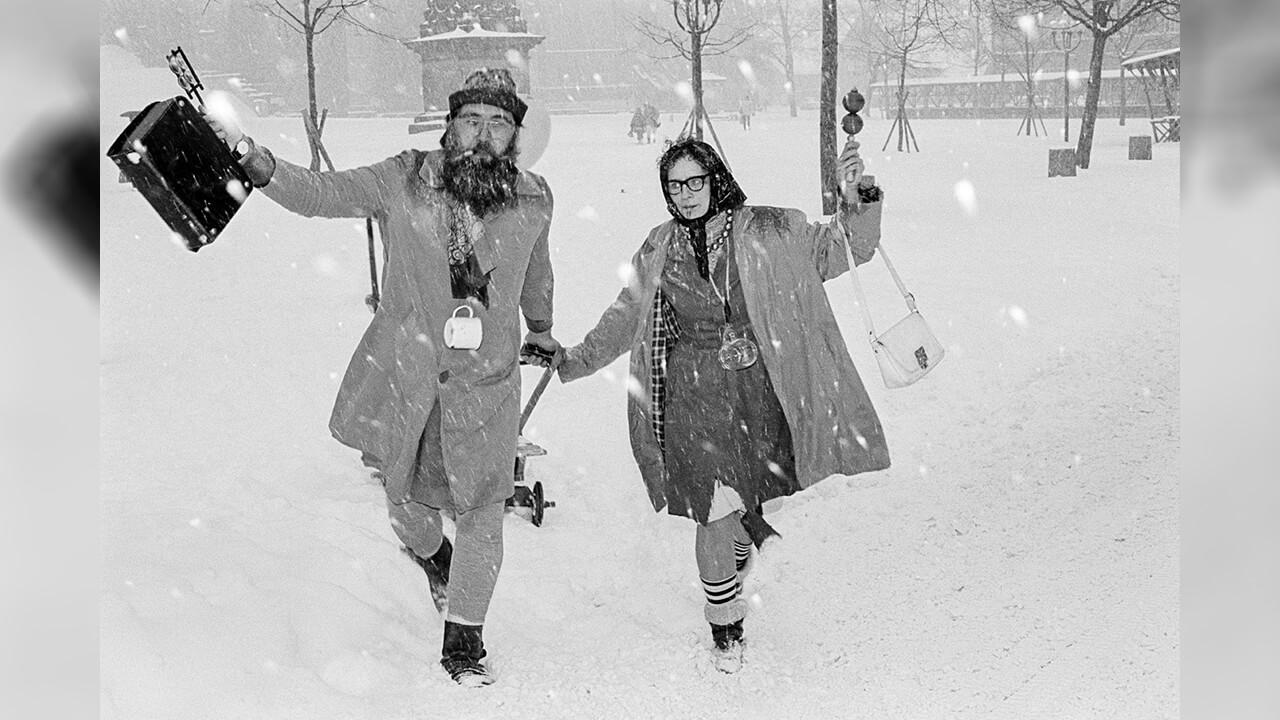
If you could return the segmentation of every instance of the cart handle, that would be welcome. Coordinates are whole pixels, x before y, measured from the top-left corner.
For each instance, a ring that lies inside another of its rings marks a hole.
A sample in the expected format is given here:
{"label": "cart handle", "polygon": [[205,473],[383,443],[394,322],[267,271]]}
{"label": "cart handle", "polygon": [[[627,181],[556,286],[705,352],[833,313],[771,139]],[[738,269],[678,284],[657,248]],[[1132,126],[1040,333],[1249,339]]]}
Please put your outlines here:
{"label": "cart handle", "polygon": [[521,415],[519,424],[518,433],[522,434],[526,423],[541,395],[547,386],[551,378],[554,368],[548,366],[544,371],[539,381],[535,387]]}

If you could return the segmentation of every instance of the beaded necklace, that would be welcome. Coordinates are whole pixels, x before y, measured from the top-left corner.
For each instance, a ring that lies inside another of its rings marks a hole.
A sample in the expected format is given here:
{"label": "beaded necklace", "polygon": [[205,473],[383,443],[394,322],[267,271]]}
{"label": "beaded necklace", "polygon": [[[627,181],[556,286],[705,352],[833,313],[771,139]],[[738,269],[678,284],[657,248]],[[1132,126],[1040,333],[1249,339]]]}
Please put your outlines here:
{"label": "beaded necklace", "polygon": [[714,277],[709,278],[713,290],[722,303],[725,325],[729,324],[731,320],[731,312],[728,299],[729,291],[729,260],[727,247],[725,244],[731,231],[733,222],[733,210],[729,209],[726,214],[725,228],[718,235],[714,247],[708,247],[708,265],[711,266],[711,261],[715,252],[722,248],[726,248],[721,263],[725,269],[724,280],[724,290],[723,295],[717,286]]}
{"label": "beaded necklace", "polygon": [[710,265],[710,259],[724,244],[729,236],[732,228],[734,212],[732,208],[726,211],[726,218],[724,227],[714,240],[708,243],[707,252]]}

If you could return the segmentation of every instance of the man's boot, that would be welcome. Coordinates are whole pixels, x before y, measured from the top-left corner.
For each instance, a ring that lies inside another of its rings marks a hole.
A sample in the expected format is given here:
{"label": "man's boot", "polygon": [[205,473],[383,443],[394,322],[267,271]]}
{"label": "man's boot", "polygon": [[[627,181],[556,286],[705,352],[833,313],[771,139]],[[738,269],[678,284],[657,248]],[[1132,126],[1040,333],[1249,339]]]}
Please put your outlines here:
{"label": "man's boot", "polygon": [[489,674],[487,667],[479,661],[486,656],[482,639],[482,625],[466,625],[445,620],[441,664],[455,682],[465,687],[478,687],[490,684],[494,681]]}
{"label": "man's boot", "polygon": [[438,611],[442,616],[446,613],[447,597],[447,592],[453,545],[447,537],[442,537],[442,541],[438,550],[428,558],[423,558],[407,547],[401,549],[422,568],[428,577],[431,596]]}

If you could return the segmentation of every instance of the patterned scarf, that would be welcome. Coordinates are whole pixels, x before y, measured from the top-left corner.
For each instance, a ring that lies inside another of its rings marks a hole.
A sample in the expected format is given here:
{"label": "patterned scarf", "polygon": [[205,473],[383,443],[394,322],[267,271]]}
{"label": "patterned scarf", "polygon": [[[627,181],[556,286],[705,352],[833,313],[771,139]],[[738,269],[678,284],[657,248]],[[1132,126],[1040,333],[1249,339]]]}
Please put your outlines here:
{"label": "patterned scarf", "polygon": [[448,243],[448,249],[452,294],[455,299],[474,297],[488,308],[487,287],[489,278],[481,272],[474,251],[475,245],[483,239],[485,230],[484,224],[467,203],[459,202],[447,195],[451,219]]}

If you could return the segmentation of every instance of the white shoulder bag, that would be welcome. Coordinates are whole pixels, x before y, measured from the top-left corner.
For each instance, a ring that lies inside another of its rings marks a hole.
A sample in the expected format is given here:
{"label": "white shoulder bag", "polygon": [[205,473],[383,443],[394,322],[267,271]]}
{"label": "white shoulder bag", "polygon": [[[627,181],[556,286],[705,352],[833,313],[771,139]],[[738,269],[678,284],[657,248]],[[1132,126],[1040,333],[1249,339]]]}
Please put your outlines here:
{"label": "white shoulder bag", "polygon": [[906,288],[884,249],[882,242],[875,253],[882,258],[905,300],[909,311],[907,315],[881,334],[877,335],[859,279],[856,264],[850,245],[846,240],[846,251],[849,255],[850,267],[849,271],[868,332],[871,346],[875,355],[886,387],[893,389],[911,385],[924,376],[944,358],[945,350],[931,330],[918,310],[913,296]]}

